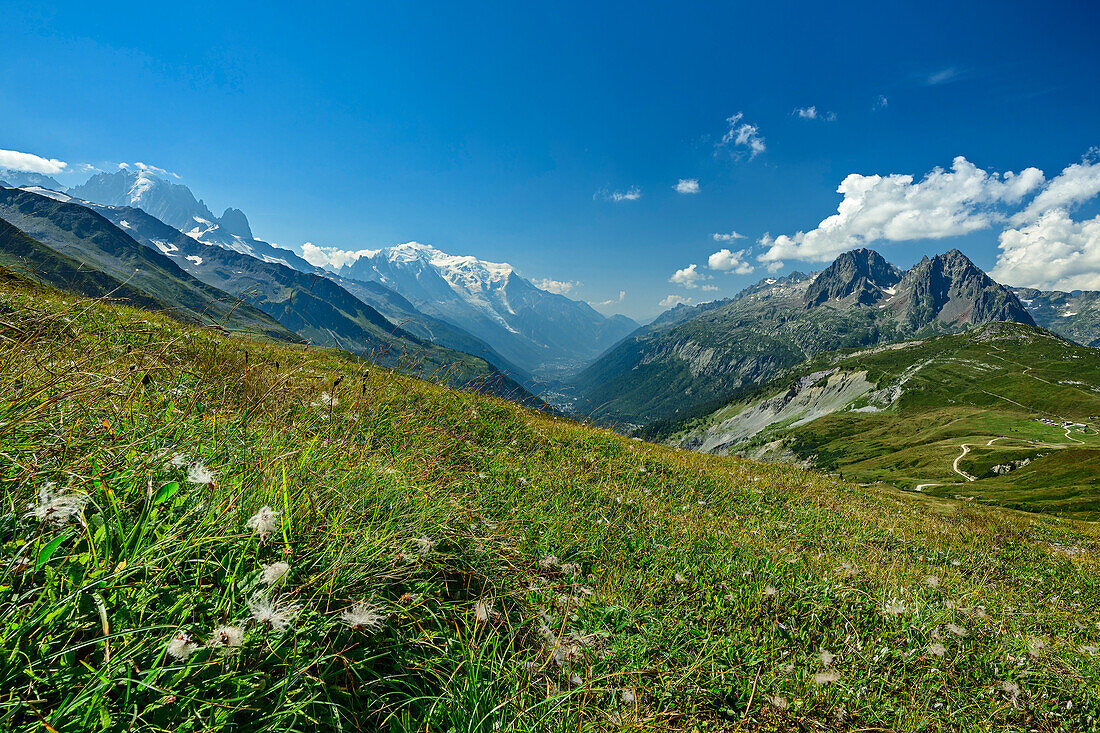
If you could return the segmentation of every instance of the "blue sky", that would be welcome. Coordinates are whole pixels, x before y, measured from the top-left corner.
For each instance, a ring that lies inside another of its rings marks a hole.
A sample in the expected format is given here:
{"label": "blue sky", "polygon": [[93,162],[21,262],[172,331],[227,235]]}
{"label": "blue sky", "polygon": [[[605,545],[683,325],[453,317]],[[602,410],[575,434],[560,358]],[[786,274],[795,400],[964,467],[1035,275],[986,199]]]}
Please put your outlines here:
{"label": "blue sky", "polygon": [[[60,3],[48,6],[0,2],[3,67],[0,82],[0,147],[65,161],[69,184],[84,163],[108,170],[125,161],[142,161],[174,172],[216,211],[231,205],[246,211],[258,236],[294,249],[305,243],[351,250],[417,240],[452,253],[510,262],[531,279],[575,283],[569,296],[596,302],[624,299],[602,310],[651,318],[670,295],[696,302],[729,295],[769,273],[816,269],[838,242],[874,246],[899,265],[957,246],[988,270],[996,267],[1004,232],[1019,240],[998,273],[1021,284],[1100,287],[1100,236],[1088,228],[1095,211],[1090,150],[1100,144],[1098,6],[1090,3],[919,3],[903,9],[888,3],[667,3],[270,4],[262,10],[223,3],[121,4]],[[932,202],[904,222],[849,221],[827,237],[795,238],[838,210],[840,183],[851,174],[912,174],[917,183],[938,165],[948,177],[922,189],[882,185],[871,193]],[[1056,200],[1063,219],[1016,216],[1067,168],[1086,161],[1062,187],[1078,191]],[[1054,280],[1025,266],[1051,239],[1075,256]],[[711,269],[708,258],[722,248],[744,252],[729,270]],[[1034,167],[1045,174],[1004,187],[1001,173]],[[792,238],[763,262],[773,245],[763,235]],[[680,180],[698,181],[698,193],[676,192]],[[718,243],[712,235],[732,231],[745,237]],[[952,199],[953,186],[982,191]],[[951,169],[957,155],[970,167]]]}

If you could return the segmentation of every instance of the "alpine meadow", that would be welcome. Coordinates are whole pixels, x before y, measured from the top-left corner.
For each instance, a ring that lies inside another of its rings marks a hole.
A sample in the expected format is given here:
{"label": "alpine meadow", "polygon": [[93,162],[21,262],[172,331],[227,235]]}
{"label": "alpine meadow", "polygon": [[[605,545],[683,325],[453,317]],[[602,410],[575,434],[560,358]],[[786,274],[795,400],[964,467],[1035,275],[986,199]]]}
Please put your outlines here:
{"label": "alpine meadow", "polygon": [[276,4],[261,13],[234,3],[104,9],[69,3],[4,8],[0,136],[0,733],[328,733],[865,732],[1100,733],[1100,162],[1097,9],[1074,3],[910,7],[651,3],[631,8],[569,1],[550,6]]}

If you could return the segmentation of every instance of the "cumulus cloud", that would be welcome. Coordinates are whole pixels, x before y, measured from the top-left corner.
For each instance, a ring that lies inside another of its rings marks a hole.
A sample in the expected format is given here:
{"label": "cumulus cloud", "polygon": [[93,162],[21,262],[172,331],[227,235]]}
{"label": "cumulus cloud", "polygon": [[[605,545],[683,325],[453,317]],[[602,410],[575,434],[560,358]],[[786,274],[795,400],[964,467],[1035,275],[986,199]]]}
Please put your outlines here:
{"label": "cumulus cloud", "polygon": [[620,290],[619,294],[617,299],[610,299],[606,301],[591,303],[591,305],[598,306],[607,306],[615,304],[620,303],[624,300],[626,294],[626,290]]}
{"label": "cumulus cloud", "polygon": [[802,119],[814,120],[819,119],[827,121],[836,121],[836,113],[820,111],[815,106],[797,108],[791,113]]}
{"label": "cumulus cloud", "polygon": [[342,250],[336,247],[323,247],[307,242],[302,245],[302,257],[311,264],[318,267],[330,266],[337,269],[352,264],[361,257],[375,255],[381,250],[366,250],[352,251]]}
{"label": "cumulus cloud", "polygon": [[1034,221],[1044,213],[1054,209],[1070,210],[1076,205],[1089,200],[1100,194],[1100,161],[1095,159],[1095,151],[1090,151],[1090,156],[1080,163],[1068,166],[1057,176],[1050,181],[1049,185],[1030,202],[1027,207],[1013,216],[1011,220],[1011,224],[1018,225]]}
{"label": "cumulus cloud", "polygon": [[743,249],[734,251],[724,248],[708,256],[708,267],[713,270],[728,272],[736,274],[748,274],[754,271],[754,267],[745,260],[747,250]]}
{"label": "cumulus cloud", "polygon": [[675,191],[681,194],[696,194],[700,192],[700,186],[697,179],[680,179],[674,187]]}
{"label": "cumulus cloud", "polygon": [[632,201],[640,199],[642,195],[641,189],[636,186],[632,186],[625,191],[609,191],[603,188],[595,193],[593,199],[601,199],[615,202]]}
{"label": "cumulus cloud", "polygon": [[659,306],[667,309],[682,304],[690,304],[694,298],[671,294],[670,294],[658,302]]}
{"label": "cumulus cloud", "polygon": [[1054,209],[1041,214],[1034,222],[1022,227],[1006,230],[1000,234],[998,260],[991,274],[998,281],[1010,285],[1069,291],[1077,289],[1092,290],[1100,289],[1100,217],[1078,222],[1073,220],[1064,209]]}
{"label": "cumulus cloud", "polygon": [[892,174],[888,176],[849,174],[836,190],[843,197],[835,214],[825,219],[813,230],[772,238],[767,234],[758,242],[766,249],[757,259],[762,262],[776,262],[785,258],[816,262],[829,261],[841,252],[880,240],[897,241],[946,238],[986,229],[1006,218],[997,206],[1017,203],[1044,182],[1043,172],[1030,167],[1018,173],[987,173],[960,156],[954,159],[951,171],[936,167],[918,182],[912,175]]}
{"label": "cumulus cloud", "polygon": [[718,291],[719,289],[717,286],[713,285],[703,285],[702,287],[701,285],[701,290],[706,291]]}
{"label": "cumulus cloud", "polygon": [[709,276],[699,272],[696,264],[692,264],[687,267],[676,271],[669,279],[669,282],[675,284],[691,289],[698,287],[699,283],[709,278]]}
{"label": "cumulus cloud", "polygon": [[33,154],[10,150],[0,149],[0,168],[29,172],[33,172],[50,175],[62,173],[68,165],[67,163],[56,159],[48,159]]}
{"label": "cumulus cloud", "polygon": [[746,236],[735,231],[732,231],[728,233],[716,233],[712,234],[712,237],[715,241],[724,242],[732,241],[746,238]]}
{"label": "cumulus cloud", "polygon": [[717,146],[742,154],[747,153],[750,159],[761,153],[765,152],[766,146],[764,137],[760,135],[758,126],[747,122],[743,122],[743,113],[739,112],[727,119],[728,129]]}
{"label": "cumulus cloud", "polygon": [[565,294],[573,290],[582,284],[577,281],[559,281],[548,278],[533,281],[537,288],[556,294]]}

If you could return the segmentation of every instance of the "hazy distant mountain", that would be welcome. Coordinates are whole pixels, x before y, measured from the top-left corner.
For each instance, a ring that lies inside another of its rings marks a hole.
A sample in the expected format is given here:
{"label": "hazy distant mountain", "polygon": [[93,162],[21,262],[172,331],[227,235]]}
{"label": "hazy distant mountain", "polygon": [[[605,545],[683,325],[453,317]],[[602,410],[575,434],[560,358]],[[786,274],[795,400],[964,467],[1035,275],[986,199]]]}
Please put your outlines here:
{"label": "hazy distant mountain", "polygon": [[[250,303],[314,345],[338,347],[370,358],[378,364],[459,387],[500,395],[541,408],[542,402],[528,395],[512,375],[503,375],[480,354],[460,353],[435,340],[409,332],[407,321],[394,323],[365,301],[319,273],[305,273],[278,262],[270,262],[231,249],[204,245],[135,207],[114,207],[85,203],[90,208],[108,219],[138,242],[168,258],[197,279]],[[414,312],[408,315],[419,325],[431,319]],[[476,340],[465,334],[465,342],[478,351]],[[437,330],[459,331],[440,322]],[[383,291],[382,285],[371,284]]]}
{"label": "hazy distant mountain", "polygon": [[486,342],[506,358],[526,370],[545,377],[566,373],[584,365],[637,328],[637,324],[625,317],[607,318],[586,304],[538,288],[515,272],[509,264],[486,262],[470,256],[449,255],[429,246],[413,242],[370,252],[336,271],[340,277],[357,280],[380,282],[408,299],[417,309],[462,328]]}
{"label": "hazy distant mountain", "polygon": [[1012,288],[1014,292],[1037,324],[1053,332],[1083,345],[1096,347],[1100,345],[1100,291],[1075,291],[1071,292],[1051,291],[1042,291],[1031,288]]}
{"label": "hazy distant mountain", "polygon": [[1011,291],[993,281],[957,249],[922,261],[904,273],[872,251],[864,249],[841,254],[827,269],[813,276],[796,273],[781,279],[769,278],[749,287],[733,299],[665,314],[600,358],[574,380],[591,412],[606,419],[631,424],[670,417],[762,382],[814,354],[835,349],[880,344],[962,330],[976,324],[1005,320],[1034,326],[1034,321]]}
{"label": "hazy distant mountain", "polygon": [[66,188],[53,177],[40,173],[0,168],[0,185],[17,188],[34,186],[63,192]]}
{"label": "hazy distant mountain", "polygon": [[92,176],[87,182],[68,191],[70,195],[87,201],[110,206],[126,206],[140,209],[201,243],[230,249],[268,261],[280,263],[305,271],[314,271],[313,267],[293,252],[254,238],[246,216],[238,209],[228,208],[221,217],[215,216],[200,199],[196,198],[187,186],[170,182],[162,176],[147,170],[124,169],[113,173],[102,173]]}
{"label": "hazy distant mountain", "polygon": [[[204,283],[190,275],[169,258],[140,244],[105,218],[84,206],[18,189],[0,189],[0,216],[41,244],[93,270],[97,270],[161,303],[179,317],[204,323],[215,323],[231,330],[247,331],[282,340],[301,341],[298,337],[268,315],[222,290]],[[12,238],[10,242],[25,248],[27,242]],[[11,251],[10,255],[21,256],[20,251]]]}

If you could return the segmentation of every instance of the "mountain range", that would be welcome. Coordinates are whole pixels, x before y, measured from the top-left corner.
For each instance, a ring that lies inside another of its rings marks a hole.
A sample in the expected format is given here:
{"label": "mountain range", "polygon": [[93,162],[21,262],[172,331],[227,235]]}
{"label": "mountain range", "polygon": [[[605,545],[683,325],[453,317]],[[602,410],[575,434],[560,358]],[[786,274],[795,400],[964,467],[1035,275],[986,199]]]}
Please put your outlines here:
{"label": "mountain range", "polygon": [[957,249],[923,260],[904,273],[874,251],[862,249],[841,254],[825,271],[808,275],[797,272],[781,279],[768,278],[728,300],[675,310],[635,333],[582,372],[574,382],[586,411],[609,422],[627,425],[672,418],[746,388],[752,388],[817,353],[850,347],[869,346],[958,331],[988,321],[1011,321],[1035,326],[1035,321],[1012,291],[992,280]]}

